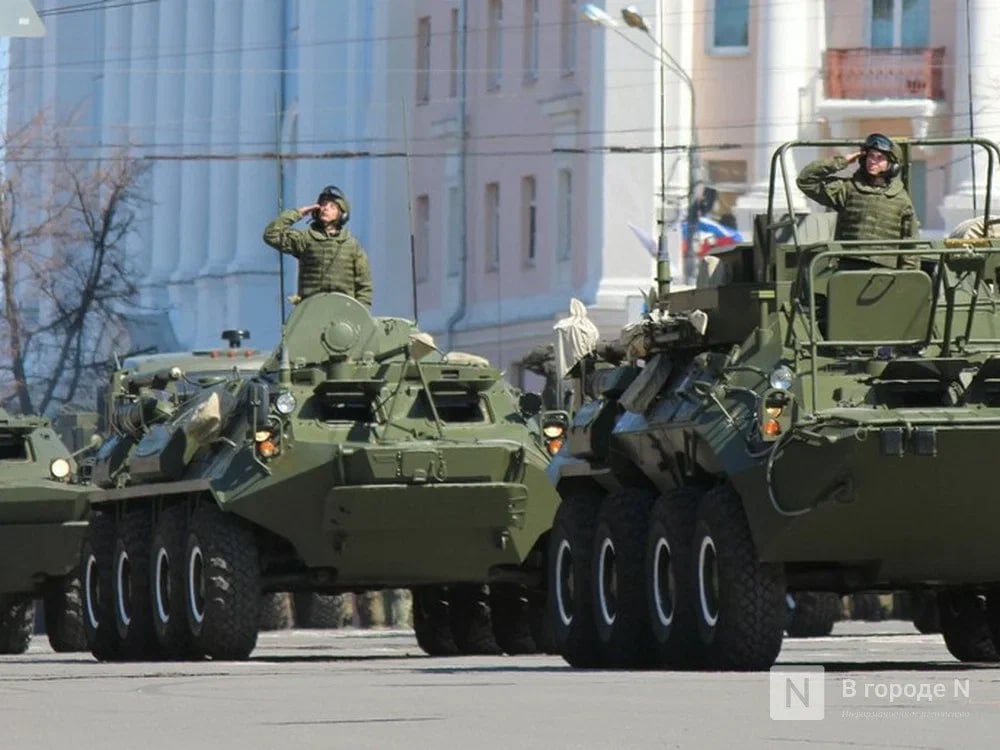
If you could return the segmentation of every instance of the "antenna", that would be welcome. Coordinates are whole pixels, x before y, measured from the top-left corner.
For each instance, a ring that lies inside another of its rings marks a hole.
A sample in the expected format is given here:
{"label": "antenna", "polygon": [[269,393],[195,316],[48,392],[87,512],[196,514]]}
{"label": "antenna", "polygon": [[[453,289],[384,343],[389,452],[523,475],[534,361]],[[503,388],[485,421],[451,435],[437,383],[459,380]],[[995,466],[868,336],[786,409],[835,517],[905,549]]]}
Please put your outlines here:
{"label": "antenna", "polygon": [[[283,164],[281,150],[281,122],[282,114],[279,96],[276,92],[275,99],[275,147],[277,178],[277,205],[279,214],[283,209],[283,192],[284,188],[283,171]],[[279,263],[280,303],[280,315],[282,329],[286,321],[286,313],[285,276],[284,272],[285,262],[285,254],[279,251],[278,256]]]}
{"label": "antenna", "polygon": [[411,283],[414,321],[416,324],[418,320],[417,284],[416,271],[415,244],[415,231],[412,194],[411,169],[411,157],[408,133],[406,111],[406,102],[405,97],[402,101],[402,120],[406,170],[407,200],[409,220],[409,231]]}

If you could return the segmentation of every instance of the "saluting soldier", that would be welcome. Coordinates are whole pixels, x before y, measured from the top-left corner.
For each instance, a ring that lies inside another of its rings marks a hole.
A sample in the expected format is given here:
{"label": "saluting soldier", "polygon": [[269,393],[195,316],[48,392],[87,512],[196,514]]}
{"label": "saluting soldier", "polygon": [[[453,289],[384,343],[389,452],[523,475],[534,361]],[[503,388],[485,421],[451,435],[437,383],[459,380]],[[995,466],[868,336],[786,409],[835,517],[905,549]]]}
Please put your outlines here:
{"label": "saluting soldier", "polygon": [[[315,203],[296,209],[286,210],[268,224],[263,233],[263,241],[275,249],[298,259],[298,298],[303,299],[316,293],[337,292],[349,295],[371,308],[373,286],[368,258],[361,244],[345,227],[350,217],[350,205],[343,191],[332,184],[322,189]],[[293,225],[303,218],[311,218],[308,229],[294,229]]]}

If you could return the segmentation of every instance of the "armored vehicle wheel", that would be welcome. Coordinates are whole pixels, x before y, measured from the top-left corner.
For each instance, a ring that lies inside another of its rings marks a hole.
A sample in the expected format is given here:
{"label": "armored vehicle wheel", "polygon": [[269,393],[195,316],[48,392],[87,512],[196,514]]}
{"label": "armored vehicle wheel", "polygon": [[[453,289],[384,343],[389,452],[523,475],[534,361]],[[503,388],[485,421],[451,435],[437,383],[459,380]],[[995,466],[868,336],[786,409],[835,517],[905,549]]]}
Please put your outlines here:
{"label": "armored vehicle wheel", "polygon": [[523,586],[511,583],[490,584],[490,603],[493,632],[496,643],[506,654],[515,655],[538,653],[539,648],[534,635],[540,625],[534,622],[543,616],[544,604],[535,593]]}
{"label": "armored vehicle wheel", "polygon": [[82,546],[80,567],[83,599],[83,623],[88,645],[94,657],[101,661],[113,661],[120,658],[120,638],[115,625],[112,564],[116,533],[115,518],[109,512],[96,512],[89,522],[88,531]]}
{"label": "armored vehicle wheel", "polygon": [[325,594],[313,592],[299,592],[294,595],[295,627],[319,629],[344,627],[352,624],[354,615],[354,597],[351,593],[337,594]]}
{"label": "armored vehicle wheel", "polygon": [[802,638],[827,636],[831,634],[834,624],[839,618],[840,604],[839,597],[836,593],[822,592],[796,592],[792,596],[794,606],[786,630],[789,636]]}
{"label": "armored vehicle wheel", "polygon": [[649,491],[638,488],[628,488],[619,494],[605,498],[597,515],[592,551],[593,614],[603,665],[613,667],[637,666],[651,662],[653,653],[643,575],[650,508],[654,498]]}
{"label": "armored vehicle wheel", "polygon": [[591,560],[598,505],[595,497],[591,496],[564,497],[557,511],[549,538],[548,566],[549,606],[556,649],[569,664],[576,667],[594,667],[600,664],[598,636],[593,616],[592,602],[593,598]]}
{"label": "armored vehicle wheel", "polygon": [[84,616],[80,576],[76,568],[64,577],[52,582],[43,599],[43,609],[48,640],[51,647],[57,653],[88,651],[88,643],[83,620]]}
{"label": "armored vehicle wheel", "polygon": [[197,648],[186,618],[185,551],[187,524],[187,508],[183,505],[176,505],[163,509],[154,528],[151,546],[149,573],[149,587],[152,597],[151,610],[155,636],[163,655],[171,659],[198,658],[202,655]]}
{"label": "armored vehicle wheel", "polygon": [[912,621],[917,630],[923,634],[941,633],[941,624],[940,611],[936,594],[932,592],[921,591],[913,593],[913,610]]}
{"label": "armored vehicle wheel", "polygon": [[761,563],[757,558],[749,528],[738,494],[730,485],[723,485],[708,491],[699,505],[692,549],[696,574],[698,626],[708,665],[716,669],[733,670],[763,670],[772,666],[781,648],[786,607],[784,575],[780,566]]}
{"label": "armored vehicle wheel", "polygon": [[0,595],[0,654],[23,654],[28,648],[33,630],[34,622],[34,602],[29,596],[11,595]]}
{"label": "armored vehicle wheel", "polygon": [[462,655],[495,655],[503,653],[494,638],[491,618],[490,597],[486,586],[474,584],[460,584],[450,587],[449,593],[451,626],[454,643]]}
{"label": "armored vehicle wheel", "polygon": [[955,658],[963,662],[1000,662],[1000,654],[995,646],[987,618],[985,598],[972,591],[945,591],[938,594],[941,630],[946,647]]}
{"label": "armored vehicle wheel", "polygon": [[147,509],[139,508],[127,512],[119,522],[113,561],[113,587],[115,623],[120,641],[120,655],[126,659],[143,659],[156,655],[159,651],[154,628],[150,584],[151,517]]}
{"label": "armored vehicle wheel", "polygon": [[255,540],[251,530],[213,505],[202,503],[194,513],[188,530],[185,557],[186,605],[187,620],[196,645],[207,656],[214,659],[240,660],[247,658],[256,645],[260,601],[259,562]]}
{"label": "armored vehicle wheel", "polygon": [[883,620],[884,618],[881,604],[878,594],[872,593],[860,593],[851,595],[851,619],[874,622]]}
{"label": "armored vehicle wheel", "polygon": [[272,631],[290,629],[294,624],[293,610],[290,593],[285,592],[271,592],[262,594],[258,625],[258,629],[262,631]]}
{"label": "armored vehicle wheel", "polygon": [[650,510],[649,529],[647,537],[644,578],[652,640],[659,662],[664,666],[675,668],[692,668],[702,663],[702,645],[699,638],[692,562],[691,543],[694,532],[697,504],[704,491],[694,488],[682,488],[658,499]]}
{"label": "armored vehicle wheel", "polygon": [[450,604],[447,590],[440,586],[422,586],[413,589],[413,618],[415,635],[419,646],[430,656],[454,656],[460,653],[452,635],[450,609]]}

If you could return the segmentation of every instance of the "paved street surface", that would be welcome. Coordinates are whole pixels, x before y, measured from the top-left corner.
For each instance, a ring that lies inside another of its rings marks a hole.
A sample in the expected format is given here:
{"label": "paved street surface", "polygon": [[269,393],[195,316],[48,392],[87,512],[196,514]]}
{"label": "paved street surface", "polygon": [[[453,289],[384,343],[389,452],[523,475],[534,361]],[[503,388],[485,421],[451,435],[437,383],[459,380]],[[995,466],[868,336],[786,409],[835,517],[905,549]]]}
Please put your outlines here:
{"label": "paved street surface", "polygon": [[[1000,723],[1000,670],[959,664],[950,657],[938,636],[918,634],[908,623],[838,623],[831,638],[786,641],[779,666],[825,666],[825,679],[814,675],[805,696],[807,675],[795,675],[794,690],[778,675],[775,707],[770,704],[769,674],[573,671],[557,657],[477,657],[438,659],[423,657],[409,631],[289,631],[263,634],[250,662],[98,664],[87,654],[57,655],[38,636],[25,656],[0,657],[0,748],[85,748],[97,750],[304,748],[633,748],[796,748],[914,748],[995,747]],[[774,721],[771,708],[781,711],[823,713],[823,720]],[[816,700],[822,686],[826,701]]]}

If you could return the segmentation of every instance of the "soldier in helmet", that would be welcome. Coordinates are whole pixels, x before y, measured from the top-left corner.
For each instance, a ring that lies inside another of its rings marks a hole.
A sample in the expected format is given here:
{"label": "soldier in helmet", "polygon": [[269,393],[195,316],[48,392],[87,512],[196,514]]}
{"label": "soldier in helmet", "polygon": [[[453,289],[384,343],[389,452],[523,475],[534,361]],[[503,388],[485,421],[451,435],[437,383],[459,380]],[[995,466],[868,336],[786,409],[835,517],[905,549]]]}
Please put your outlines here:
{"label": "soldier in helmet", "polygon": [[[294,256],[299,260],[298,295],[300,299],[320,292],[341,292],[351,296],[371,308],[373,284],[367,255],[359,242],[345,227],[350,215],[350,205],[342,190],[330,184],[323,188],[314,204],[284,211],[264,228],[263,241],[280,252]],[[309,228],[302,230],[292,228],[297,221],[307,217],[311,219]]]}
{"label": "soldier in helmet", "polygon": [[[857,152],[844,156],[816,160],[805,166],[798,175],[797,185],[806,196],[838,212],[835,239],[844,241],[918,238],[919,226],[911,199],[900,177],[902,150],[882,133],[871,133]],[[905,268],[917,268],[917,261],[914,256],[900,256],[896,265]],[[860,166],[850,175],[845,177],[836,175],[855,162]],[[885,257],[873,256],[875,262],[884,262]]]}

